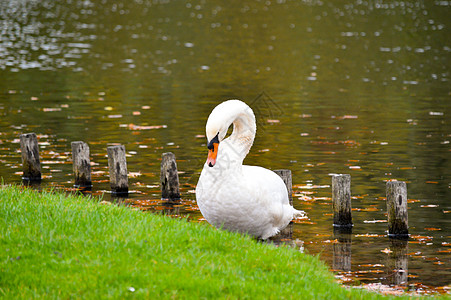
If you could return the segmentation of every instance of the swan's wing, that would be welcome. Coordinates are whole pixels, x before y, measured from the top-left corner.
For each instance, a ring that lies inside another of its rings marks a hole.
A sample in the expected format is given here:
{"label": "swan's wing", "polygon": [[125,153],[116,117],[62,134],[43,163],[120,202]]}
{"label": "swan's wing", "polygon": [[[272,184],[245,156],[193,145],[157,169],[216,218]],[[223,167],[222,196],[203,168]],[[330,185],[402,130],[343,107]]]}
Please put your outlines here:
{"label": "swan's wing", "polygon": [[269,202],[273,204],[276,203],[281,203],[286,210],[292,211],[294,217],[305,217],[305,211],[298,210],[293,207],[289,203],[288,191],[284,182],[279,175],[272,171],[261,167],[255,166],[243,166],[243,170],[244,176],[249,181],[250,181],[249,185],[253,184],[258,187],[261,191],[259,196],[263,201],[267,203]]}
{"label": "swan's wing", "polygon": [[286,186],[281,177],[272,171],[261,167],[255,166],[251,166],[243,165],[242,169],[244,178],[246,184],[249,188],[253,189],[253,194],[258,195],[256,198],[268,204],[280,203],[283,204],[289,204],[288,192]]}

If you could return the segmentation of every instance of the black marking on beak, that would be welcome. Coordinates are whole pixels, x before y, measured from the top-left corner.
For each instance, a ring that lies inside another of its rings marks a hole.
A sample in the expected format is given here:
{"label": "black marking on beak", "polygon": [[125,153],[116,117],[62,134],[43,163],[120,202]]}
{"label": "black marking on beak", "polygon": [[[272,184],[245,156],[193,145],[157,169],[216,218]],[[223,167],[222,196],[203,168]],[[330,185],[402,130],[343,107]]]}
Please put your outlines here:
{"label": "black marking on beak", "polygon": [[220,144],[219,143],[219,139],[218,137],[219,133],[208,143],[207,147],[208,149],[214,151],[214,143]]}

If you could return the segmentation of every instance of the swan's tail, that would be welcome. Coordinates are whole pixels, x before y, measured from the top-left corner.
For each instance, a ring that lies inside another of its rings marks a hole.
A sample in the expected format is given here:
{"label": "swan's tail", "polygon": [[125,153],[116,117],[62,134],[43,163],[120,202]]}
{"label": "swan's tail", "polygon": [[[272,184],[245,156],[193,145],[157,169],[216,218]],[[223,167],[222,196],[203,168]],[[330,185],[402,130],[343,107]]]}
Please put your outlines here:
{"label": "swan's tail", "polygon": [[298,210],[297,210],[293,208],[293,218],[307,218],[306,213],[304,211]]}

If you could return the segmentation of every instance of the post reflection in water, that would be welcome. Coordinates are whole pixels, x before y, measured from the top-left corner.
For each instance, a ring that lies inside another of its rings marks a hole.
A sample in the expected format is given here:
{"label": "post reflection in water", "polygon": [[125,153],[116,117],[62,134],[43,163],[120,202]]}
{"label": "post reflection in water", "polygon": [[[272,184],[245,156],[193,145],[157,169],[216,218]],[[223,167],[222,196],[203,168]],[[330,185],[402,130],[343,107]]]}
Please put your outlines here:
{"label": "post reflection in water", "polygon": [[390,278],[389,282],[394,285],[407,285],[408,281],[408,254],[407,256],[408,248],[408,241],[399,239],[390,239],[390,248],[391,252],[387,266],[388,266],[388,278]]}
{"label": "post reflection in water", "polygon": [[22,177],[22,182],[23,186],[28,187],[34,190],[41,192],[42,190],[41,184],[41,180],[30,180],[23,178]]}
{"label": "post reflection in water", "polygon": [[105,200],[110,203],[118,205],[122,205],[126,203],[127,203],[127,196],[120,194],[111,193],[110,201]]}
{"label": "post reflection in water", "polygon": [[163,204],[163,210],[162,210],[164,215],[176,215],[176,216],[180,215],[180,209],[181,205],[178,205],[177,202],[172,202],[168,201],[164,203]]}
{"label": "post reflection in water", "polygon": [[334,237],[337,241],[333,246],[333,269],[336,270],[347,271],[345,272],[351,271],[351,255],[352,227],[344,227],[342,228],[338,227],[334,227]]}

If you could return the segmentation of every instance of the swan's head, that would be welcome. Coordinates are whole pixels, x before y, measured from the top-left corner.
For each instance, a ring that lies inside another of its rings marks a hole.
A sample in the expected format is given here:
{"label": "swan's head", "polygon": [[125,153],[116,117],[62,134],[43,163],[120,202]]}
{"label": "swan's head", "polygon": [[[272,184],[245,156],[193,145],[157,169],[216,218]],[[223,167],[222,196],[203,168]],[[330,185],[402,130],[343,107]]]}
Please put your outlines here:
{"label": "swan's head", "polygon": [[214,111],[219,107],[217,106],[212,112],[209,117],[207,123],[206,128],[206,132],[208,153],[207,164],[209,167],[213,167],[215,165],[218,152],[219,144],[223,140],[227,133],[228,128],[231,123],[225,124],[223,118],[218,114]]}
{"label": "swan's head", "polygon": [[219,146],[219,132],[216,136],[209,141],[207,146],[209,150],[208,151],[207,164],[209,167],[213,167],[215,164]]}
{"label": "swan's head", "polygon": [[[253,135],[255,135],[255,117],[249,106],[240,100],[229,100],[224,102],[223,102],[214,108],[207,121],[206,128],[207,146],[209,150],[208,154],[207,163],[208,166],[213,167],[216,162],[216,158],[218,153],[219,143],[225,139],[229,126],[233,123],[238,126],[237,122],[243,127],[249,127],[251,130]],[[246,123],[251,123],[252,125]],[[247,125],[244,125],[245,122]]]}

